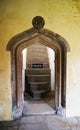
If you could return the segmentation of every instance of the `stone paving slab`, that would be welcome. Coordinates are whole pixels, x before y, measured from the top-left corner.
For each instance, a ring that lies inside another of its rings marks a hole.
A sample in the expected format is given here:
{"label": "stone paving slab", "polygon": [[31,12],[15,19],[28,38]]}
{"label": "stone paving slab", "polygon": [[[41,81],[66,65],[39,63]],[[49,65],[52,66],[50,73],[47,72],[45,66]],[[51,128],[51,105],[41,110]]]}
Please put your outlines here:
{"label": "stone paving slab", "polygon": [[8,128],[3,126],[0,126],[0,130],[8,130]]}
{"label": "stone paving slab", "polygon": [[13,126],[15,127],[8,127],[7,130],[18,130],[18,126]]}
{"label": "stone paving slab", "polygon": [[77,126],[71,126],[71,130],[77,130]]}
{"label": "stone paving slab", "polygon": [[[20,119],[12,121],[0,121],[0,127],[2,126],[6,127],[11,126],[18,126],[20,121]],[[0,130],[1,130],[2,129],[0,129]]]}
{"label": "stone paving slab", "polygon": [[23,115],[33,115],[46,114],[55,114],[55,110],[48,105],[47,103],[41,103],[39,104],[35,103],[33,104],[32,102],[32,104],[28,102],[25,102],[23,109]]}
{"label": "stone paving slab", "polygon": [[40,123],[44,121],[46,117],[42,115],[41,116],[37,115],[38,116],[25,116],[21,119],[20,124],[29,124],[27,123],[31,124],[29,123],[35,124],[36,123]]}
{"label": "stone paving slab", "polygon": [[70,127],[68,123],[65,118],[62,118],[62,119],[58,116],[48,116],[47,118],[47,122],[49,130],[70,130]]}
{"label": "stone paving slab", "polygon": [[10,127],[4,126],[6,127],[2,126],[2,128],[0,125],[0,130],[18,130],[18,126],[15,126],[13,127],[14,126]]}
{"label": "stone paving slab", "polygon": [[0,130],[18,130],[19,124],[20,123],[20,119],[12,121],[0,121]]}
{"label": "stone paving slab", "polygon": [[77,126],[77,130],[80,130],[80,126]]}
{"label": "stone paving slab", "polygon": [[8,122],[10,121],[5,122],[4,120],[4,122],[0,122],[0,130],[80,130],[80,121],[76,118],[67,118],[57,115],[37,115],[35,116],[23,116],[21,119],[13,121]]}
{"label": "stone paving slab", "polygon": [[19,128],[19,130],[49,130],[47,126],[47,125],[44,124],[46,123],[42,123],[38,124],[31,124],[21,125]]}
{"label": "stone paving slab", "polygon": [[80,124],[80,123],[77,119],[77,118],[72,117],[74,118],[68,117],[70,118],[66,118],[68,123],[69,123],[70,126],[75,126]]}
{"label": "stone paving slab", "polygon": [[80,117],[76,117],[76,118],[80,123]]}

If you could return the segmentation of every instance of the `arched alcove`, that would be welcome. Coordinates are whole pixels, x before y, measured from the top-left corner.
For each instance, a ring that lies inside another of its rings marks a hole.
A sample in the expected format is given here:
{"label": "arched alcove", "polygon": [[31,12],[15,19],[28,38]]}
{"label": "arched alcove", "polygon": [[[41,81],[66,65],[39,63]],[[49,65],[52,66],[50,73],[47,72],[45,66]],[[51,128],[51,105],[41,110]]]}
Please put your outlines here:
{"label": "arched alcove", "polygon": [[[15,36],[10,40],[7,46],[7,50],[10,51],[11,57],[11,79],[12,97],[12,104],[13,118],[15,118],[21,114],[22,110],[23,100],[22,95],[23,97],[22,82],[22,53],[23,49],[27,48],[28,47],[33,44],[38,43],[40,43],[54,50],[55,54],[55,108],[56,112],[58,107],[59,109],[59,106],[66,107],[66,63],[67,57],[66,52],[70,51],[69,45],[68,44],[64,38],[57,34],[50,31],[46,29],[40,29],[40,30],[33,28],[30,29]],[[16,116],[16,112],[17,110],[18,114]]]}

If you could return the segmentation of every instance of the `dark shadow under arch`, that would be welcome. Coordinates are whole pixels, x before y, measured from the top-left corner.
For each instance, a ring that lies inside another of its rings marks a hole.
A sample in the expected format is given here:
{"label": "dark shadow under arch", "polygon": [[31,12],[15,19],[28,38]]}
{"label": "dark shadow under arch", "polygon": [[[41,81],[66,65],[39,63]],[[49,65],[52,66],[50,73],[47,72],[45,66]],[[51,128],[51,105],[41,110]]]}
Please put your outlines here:
{"label": "dark shadow under arch", "polygon": [[22,96],[23,93],[22,88],[22,50],[27,47],[38,42],[45,45],[45,46],[49,47],[53,49],[55,53],[55,109],[57,112],[57,109],[59,106],[66,107],[66,60],[67,62],[66,56],[66,52],[69,52],[70,50],[70,48],[68,44],[64,38],[57,34],[50,31],[46,29],[42,29],[38,30],[34,28],[32,28],[15,36],[11,39],[7,45],[7,50],[10,51],[11,55],[11,79],[12,97],[12,102],[13,118],[17,117],[15,116],[17,110],[19,112],[18,116],[20,115],[22,111],[21,107],[23,103]]}

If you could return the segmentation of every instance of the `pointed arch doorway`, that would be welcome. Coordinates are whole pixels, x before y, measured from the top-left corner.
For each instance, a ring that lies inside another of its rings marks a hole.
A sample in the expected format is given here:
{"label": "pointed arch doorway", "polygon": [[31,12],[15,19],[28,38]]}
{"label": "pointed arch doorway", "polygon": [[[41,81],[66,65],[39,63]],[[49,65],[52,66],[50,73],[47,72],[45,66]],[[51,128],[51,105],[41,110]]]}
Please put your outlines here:
{"label": "pointed arch doorway", "polygon": [[66,53],[71,50],[70,49],[69,46],[65,39],[59,35],[50,31],[46,29],[37,29],[33,27],[34,28],[32,28],[13,37],[9,42],[7,46],[7,50],[10,51],[11,57],[11,79],[12,97],[12,106],[13,118],[16,118],[22,114],[23,99],[23,95],[22,78],[22,66],[23,60],[22,53],[23,49],[24,49],[30,46],[31,45],[38,43],[40,43],[54,50],[55,54],[55,108],[54,108],[57,112],[57,108],[59,108],[61,106],[65,108],[66,106],[66,63],[67,57]]}

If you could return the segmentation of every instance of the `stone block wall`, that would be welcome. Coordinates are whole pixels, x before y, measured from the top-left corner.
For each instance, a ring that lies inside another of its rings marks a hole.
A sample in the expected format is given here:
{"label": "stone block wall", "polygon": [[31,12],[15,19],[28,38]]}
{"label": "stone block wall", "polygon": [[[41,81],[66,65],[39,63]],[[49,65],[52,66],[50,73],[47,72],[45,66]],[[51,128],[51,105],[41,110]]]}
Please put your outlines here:
{"label": "stone block wall", "polygon": [[27,48],[27,65],[26,63],[27,68],[32,68],[32,64],[43,64],[43,68],[49,68],[49,61],[48,54],[47,47],[40,43],[36,43],[38,44],[34,44]]}

